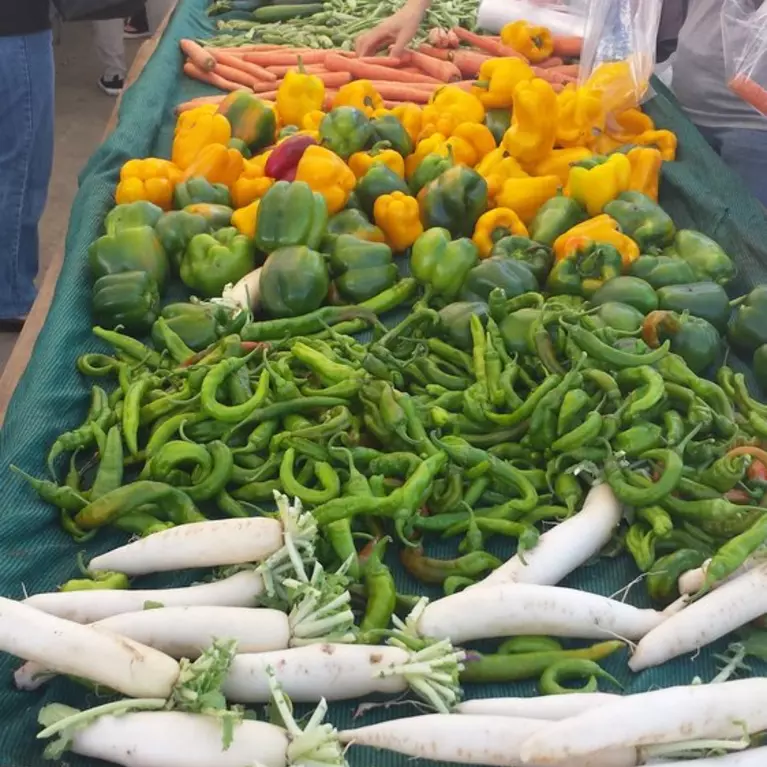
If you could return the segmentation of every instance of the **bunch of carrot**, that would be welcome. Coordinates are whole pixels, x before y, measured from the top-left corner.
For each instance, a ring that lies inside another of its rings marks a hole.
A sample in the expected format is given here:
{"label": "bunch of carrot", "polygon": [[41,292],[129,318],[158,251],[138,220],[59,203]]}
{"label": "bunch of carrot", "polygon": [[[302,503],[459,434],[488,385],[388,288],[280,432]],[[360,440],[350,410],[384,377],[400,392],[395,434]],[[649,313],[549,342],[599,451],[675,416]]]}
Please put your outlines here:
{"label": "bunch of carrot", "polygon": [[[186,58],[184,71],[188,76],[226,91],[248,89],[266,100],[274,99],[281,79],[290,71],[300,66],[323,81],[329,104],[338,88],[354,80],[368,79],[389,106],[407,102],[426,104],[437,88],[450,84],[470,89],[484,62],[495,57],[524,57],[495,38],[456,27],[451,31],[465,47],[449,49],[424,44],[400,57],[385,56],[361,57],[347,51],[306,49],[264,44],[247,45],[234,48],[204,47],[191,40],[181,40],[180,47]],[[558,53],[534,67],[535,75],[549,81],[557,91],[578,79],[578,64],[565,64],[564,57],[571,58],[580,53],[580,38],[558,38]],[[196,99],[179,106],[180,111],[204,103]],[[204,97],[209,102],[216,97]]]}

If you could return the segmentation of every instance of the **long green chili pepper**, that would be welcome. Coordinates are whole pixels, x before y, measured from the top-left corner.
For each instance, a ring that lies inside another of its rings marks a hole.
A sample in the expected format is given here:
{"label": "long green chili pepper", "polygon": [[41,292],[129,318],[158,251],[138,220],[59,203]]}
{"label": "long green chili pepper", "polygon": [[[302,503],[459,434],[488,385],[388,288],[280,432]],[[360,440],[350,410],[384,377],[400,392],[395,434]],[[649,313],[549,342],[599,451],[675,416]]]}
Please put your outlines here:
{"label": "long green chili pepper", "polygon": [[444,371],[438,362],[428,357],[424,357],[418,359],[413,363],[424,377],[426,384],[436,384],[452,391],[462,391],[467,388],[470,382],[467,378]]}
{"label": "long green chili pepper", "polygon": [[236,489],[232,493],[232,497],[237,500],[251,502],[274,501],[274,491],[282,492],[282,482],[278,479],[269,479],[271,480],[252,481]]}
{"label": "long green chili pepper", "polygon": [[216,420],[231,423],[241,422],[249,417],[264,401],[269,394],[270,377],[267,370],[263,370],[259,378],[258,384],[252,397],[244,403],[237,405],[226,405],[218,401],[217,396],[219,388],[229,376],[247,364],[250,356],[225,359],[212,368],[205,377],[202,385],[200,402],[203,411],[210,417]]}
{"label": "long green chili pepper", "polygon": [[702,484],[707,485],[717,490],[721,493],[725,493],[732,489],[745,478],[746,471],[751,462],[751,457],[747,455],[724,455],[698,475],[697,480]]}
{"label": "long green chili pepper", "polygon": [[605,398],[607,406],[618,406],[623,398],[618,385],[613,376],[606,372],[595,368],[585,368],[582,373],[585,381],[593,383]]}
{"label": "long green chili pepper", "polygon": [[590,445],[599,437],[602,429],[603,421],[602,414],[592,410],[581,424],[570,432],[561,436],[551,444],[551,450],[561,453],[566,453],[578,448]]}
{"label": "long green chili pepper", "polygon": [[224,490],[221,490],[215,499],[218,509],[227,516],[235,518],[251,516],[240,502],[235,499]]}
{"label": "long green chili pepper", "polygon": [[369,462],[369,469],[371,473],[383,475],[387,477],[400,477],[404,479],[408,478],[417,468],[422,463],[422,459],[413,453],[405,452],[384,453]]}
{"label": "long green chili pepper", "polygon": [[484,412],[485,418],[498,426],[509,427],[516,425],[530,418],[540,402],[546,395],[555,389],[563,380],[561,376],[555,375],[551,375],[544,380],[527,398],[522,405],[513,412],[508,414],[499,414],[489,411]]}
{"label": "long green chili pepper", "polygon": [[673,521],[667,511],[659,506],[654,505],[652,506],[647,506],[637,509],[637,518],[642,520],[648,524],[652,529],[653,533],[660,538],[668,535],[673,530]]}
{"label": "long green chili pepper", "polygon": [[380,640],[381,633],[388,628],[395,610],[397,597],[394,579],[390,570],[383,561],[385,550],[390,538],[383,538],[374,544],[365,562],[364,569],[364,581],[367,600],[364,614],[360,623],[361,638],[357,641],[372,641],[377,644]]}
{"label": "long green chili pepper", "polygon": [[612,454],[608,455],[607,461],[605,465],[605,479],[612,489],[618,499],[625,504],[633,506],[647,506],[666,499],[677,486],[681,478],[684,465],[682,459],[675,451],[668,449],[654,449],[645,452],[639,457],[645,460],[655,460],[664,463],[664,471],[657,481],[648,485],[644,483],[640,486],[630,483],[629,478],[637,476],[635,472],[624,476],[624,471]]}
{"label": "long green chili pepper", "polygon": [[585,410],[590,407],[591,398],[583,389],[577,388],[568,390],[563,397],[557,420],[557,435],[560,437],[569,432],[579,424],[582,423],[582,416]]}
{"label": "long green chili pepper", "polygon": [[231,428],[225,438],[228,440],[232,433],[244,427],[270,420],[284,417],[285,415],[297,413],[305,413],[348,404],[347,400],[337,397],[306,397],[288,402],[277,402],[254,410],[242,421]]}
{"label": "long green chili pepper", "polygon": [[79,511],[87,505],[88,501],[80,493],[65,485],[61,486],[48,480],[41,480],[31,476],[12,464],[10,468],[25,479],[43,500],[56,506],[65,511]]}
{"label": "long green chili pepper", "polygon": [[431,336],[427,341],[428,348],[430,352],[451,363],[461,368],[467,373],[473,373],[473,361],[470,355],[440,339]]}
{"label": "long green chili pepper", "polygon": [[314,474],[319,482],[322,489],[309,488],[301,484],[294,475],[293,470],[296,455],[294,448],[288,448],[283,455],[280,471],[280,479],[284,492],[290,496],[297,496],[304,504],[318,505],[323,504],[339,496],[341,491],[340,482],[338,475],[330,464],[323,461],[317,462],[314,466]]}
{"label": "long green chili pepper", "polygon": [[125,396],[122,415],[122,428],[123,438],[130,453],[135,456],[138,452],[138,432],[140,421],[140,409],[142,400],[148,390],[156,384],[156,379],[149,376],[142,376],[131,383]]}
{"label": "long green chili pepper", "polygon": [[696,549],[682,548],[656,560],[651,570],[647,573],[646,582],[648,593],[653,600],[664,604],[673,601],[678,594],[677,584],[680,575],[688,570],[700,567],[708,557],[707,553]]}
{"label": "long green chili pepper", "polygon": [[724,539],[731,538],[744,532],[756,521],[764,515],[764,509],[758,506],[740,505],[734,504],[720,496],[715,498],[687,501],[668,495],[661,501],[661,505],[672,514],[695,524],[708,534]]}
{"label": "long green chili pepper", "polygon": [[363,384],[362,379],[354,377],[325,388],[313,388],[306,385],[301,387],[301,393],[307,397],[341,397],[346,399],[350,399],[357,396]]}
{"label": "long green chili pepper", "polygon": [[474,579],[484,575],[500,566],[503,562],[496,557],[484,551],[478,551],[450,560],[444,560],[424,556],[421,548],[410,548],[403,549],[400,553],[400,560],[407,571],[415,578],[423,583],[432,584],[441,584],[450,576],[460,576]]}
{"label": "long green chili pepper", "polygon": [[218,440],[214,440],[206,445],[212,461],[212,466],[210,471],[200,477],[198,481],[188,486],[184,486],[180,488],[191,499],[198,502],[213,499],[221,493],[231,478],[234,464],[231,451],[226,444]]}
{"label": "long green chili pepper", "polygon": [[268,341],[323,332],[329,326],[337,326],[348,321],[355,323],[359,320],[364,322],[363,328],[368,325],[376,323],[375,311],[361,306],[325,306],[307,314],[292,318],[270,320],[245,324],[240,333],[242,339],[246,341]]}
{"label": "long green chili pepper", "polygon": [[76,362],[76,366],[79,372],[84,375],[90,377],[105,377],[114,374],[120,365],[119,361],[109,355],[98,353],[87,353],[77,357]]}
{"label": "long green chili pepper", "polygon": [[131,337],[118,332],[96,326],[91,330],[97,337],[109,344],[116,350],[123,352],[137,362],[139,362],[151,368],[158,368],[162,367],[163,362],[160,354],[150,349],[139,341]]}
{"label": "long green chili pepper", "polygon": [[[620,683],[611,675],[603,669],[594,661],[585,659],[566,659],[554,663],[545,669],[539,681],[539,690],[543,695],[556,694],[581,693],[597,692],[598,688],[597,678],[606,679],[617,687],[622,689]],[[584,679],[588,680],[585,685],[577,688],[566,687],[561,684],[559,680],[572,679]]]}
{"label": "long green chili pepper", "polygon": [[589,331],[582,327],[571,324],[561,319],[560,323],[575,343],[592,358],[608,365],[612,368],[627,368],[642,365],[654,365],[669,354],[670,342],[666,341],[661,346],[646,354],[638,354],[617,349],[602,341]]}
{"label": "long green chili pepper", "polygon": [[484,401],[490,400],[488,389],[486,362],[486,347],[487,345],[485,331],[481,320],[476,314],[472,314],[470,320],[470,328],[473,347],[472,356],[474,373],[479,391]]}
{"label": "long green chili pepper", "polygon": [[554,477],[553,488],[555,498],[565,505],[569,513],[573,514],[580,505],[583,499],[584,492],[580,482],[574,474],[565,472],[560,472]]}
{"label": "long green chili pepper", "polygon": [[642,572],[648,572],[652,567],[655,560],[655,533],[639,522],[635,522],[629,528],[624,539],[624,543],[627,550],[634,560],[638,568]]}
{"label": "long green chili pepper", "polygon": [[106,440],[104,453],[100,457],[99,468],[90,491],[90,499],[94,500],[116,489],[122,485],[123,475],[123,463],[124,457],[121,432],[117,425],[110,427]]}

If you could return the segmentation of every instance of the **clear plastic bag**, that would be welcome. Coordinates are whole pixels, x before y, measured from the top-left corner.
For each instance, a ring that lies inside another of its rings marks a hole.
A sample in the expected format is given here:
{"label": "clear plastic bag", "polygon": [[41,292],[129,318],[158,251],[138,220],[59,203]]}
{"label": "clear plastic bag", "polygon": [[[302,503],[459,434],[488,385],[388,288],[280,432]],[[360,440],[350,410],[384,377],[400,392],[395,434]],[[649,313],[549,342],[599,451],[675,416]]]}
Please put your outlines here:
{"label": "clear plastic bag", "polygon": [[499,32],[504,25],[512,21],[525,20],[532,24],[546,27],[555,35],[583,37],[587,10],[589,0],[481,0],[478,11],[477,24],[480,28],[493,32]]}
{"label": "clear plastic bag", "polygon": [[725,67],[728,85],[730,89],[760,113],[767,116],[767,3],[760,4],[754,0],[724,0],[721,14]]}
{"label": "clear plastic bag", "polygon": [[655,65],[658,30],[663,0],[589,0],[580,70],[579,85],[586,85],[602,93],[604,110],[608,113],[622,111],[639,105],[649,94],[649,84]]}

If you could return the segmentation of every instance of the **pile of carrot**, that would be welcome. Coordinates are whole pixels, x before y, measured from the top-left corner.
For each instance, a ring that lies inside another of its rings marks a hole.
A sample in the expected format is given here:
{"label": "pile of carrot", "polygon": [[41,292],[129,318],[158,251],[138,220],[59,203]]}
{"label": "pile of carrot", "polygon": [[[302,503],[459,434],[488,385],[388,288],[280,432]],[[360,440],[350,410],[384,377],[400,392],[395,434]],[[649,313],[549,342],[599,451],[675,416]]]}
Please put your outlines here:
{"label": "pile of carrot", "polygon": [[[391,56],[359,57],[348,51],[307,49],[264,44],[247,45],[232,48],[204,47],[191,40],[182,40],[179,45],[186,58],[183,70],[187,76],[228,92],[243,89],[257,93],[263,100],[274,100],[281,79],[290,71],[302,66],[305,71],[320,78],[326,87],[327,107],[340,87],[354,80],[370,80],[388,107],[407,102],[426,104],[436,89],[448,84],[470,89],[484,62],[495,57],[524,57],[494,37],[481,35],[455,26],[451,31],[464,47],[454,48],[440,48],[425,44],[397,58]],[[578,79],[578,64],[566,64],[563,58],[575,58],[580,52],[580,38],[557,38],[554,56],[532,67],[537,77],[547,80],[557,90]],[[224,96],[192,100],[179,106],[178,111],[213,102]]]}

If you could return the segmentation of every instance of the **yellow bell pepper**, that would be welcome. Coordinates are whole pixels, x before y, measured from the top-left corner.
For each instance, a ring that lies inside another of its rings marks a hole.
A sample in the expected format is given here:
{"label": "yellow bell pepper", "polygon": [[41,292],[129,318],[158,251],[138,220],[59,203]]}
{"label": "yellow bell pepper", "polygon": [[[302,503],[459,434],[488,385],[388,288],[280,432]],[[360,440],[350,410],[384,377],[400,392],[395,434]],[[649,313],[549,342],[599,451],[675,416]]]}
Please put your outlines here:
{"label": "yellow bell pepper", "polygon": [[415,146],[414,152],[405,159],[406,178],[410,178],[425,157],[430,154],[438,154],[442,156],[448,156],[450,151],[446,144],[447,140],[446,135],[435,133],[427,138],[420,140]]}
{"label": "yellow bell pepper", "polygon": [[569,147],[584,146],[591,141],[595,130],[602,130],[605,123],[605,114],[600,96],[587,89],[569,86],[557,95],[557,125],[556,142],[559,147]]}
{"label": "yellow bell pepper", "polygon": [[617,153],[609,156],[604,162],[588,168],[575,166],[570,169],[566,194],[585,207],[590,216],[596,216],[600,214],[605,205],[615,199],[621,193],[628,190],[631,176],[631,165],[625,154]]}
{"label": "yellow bell pepper", "polygon": [[624,145],[624,142],[618,141],[616,140],[608,134],[603,132],[601,133],[597,133],[588,144],[588,147],[596,154],[605,155],[610,154]]}
{"label": "yellow bell pepper", "polygon": [[555,241],[553,248],[557,262],[566,257],[568,250],[568,241],[575,238],[584,237],[599,243],[612,244],[621,254],[624,268],[628,266],[640,256],[638,245],[630,238],[621,232],[618,222],[607,214],[602,214],[577,225],[558,237]]}
{"label": "yellow bell pepper", "polygon": [[505,181],[512,178],[524,178],[528,175],[514,158],[510,157],[502,146],[487,154],[474,168],[485,180],[488,187],[488,204],[492,206]]}
{"label": "yellow bell pepper", "polygon": [[637,107],[648,88],[651,69],[644,71],[645,67],[639,56],[619,61],[602,63],[594,70],[584,86],[599,94],[602,101],[602,106],[606,114],[624,111]]}
{"label": "yellow bell pepper", "polygon": [[303,131],[318,131],[321,122],[325,115],[325,113],[321,110],[313,110],[305,115],[304,116],[300,126]]}
{"label": "yellow bell pepper", "polygon": [[399,153],[392,149],[380,149],[378,150],[374,149],[368,152],[359,152],[352,154],[348,161],[348,165],[357,179],[361,179],[374,164],[383,164],[399,176],[404,179],[405,171],[405,161]]}
{"label": "yellow bell pepper", "polygon": [[528,236],[528,230],[515,211],[508,208],[496,208],[483,214],[476,223],[472,239],[478,250],[481,258],[488,258],[496,242],[503,237],[514,235]]}
{"label": "yellow bell pepper", "polygon": [[660,150],[652,147],[637,147],[627,152],[627,157],[631,166],[631,176],[629,186],[629,190],[641,192],[657,203],[658,199],[660,174],[663,160]]}
{"label": "yellow bell pepper", "polygon": [[171,154],[172,162],[181,169],[186,169],[197,156],[204,147],[210,144],[227,144],[231,137],[231,125],[225,116],[217,113],[217,105],[211,104],[201,106],[183,113],[179,116],[175,128]]}
{"label": "yellow bell pepper", "polygon": [[264,168],[266,161],[271,151],[250,160],[246,160],[241,174],[231,188],[232,201],[236,209],[244,208],[264,196],[274,183],[274,179],[267,177]]}
{"label": "yellow bell pepper", "polygon": [[320,146],[313,145],[308,147],[304,152],[298,164],[295,180],[305,182],[316,192],[320,193],[324,197],[330,216],[343,209],[356,185],[356,178],[353,172],[340,157],[330,150]]}
{"label": "yellow bell pepper", "polygon": [[416,198],[406,195],[402,192],[397,191],[380,196],[375,200],[373,213],[375,223],[384,233],[387,242],[394,252],[402,252],[412,245],[424,230],[421,222],[419,204]]}
{"label": "yellow bell pepper", "polygon": [[333,100],[332,104],[333,108],[341,106],[349,106],[357,108],[364,113],[368,117],[372,116],[375,111],[384,108],[383,99],[373,85],[369,80],[355,80],[340,88]]}
{"label": "yellow bell pepper", "polygon": [[478,78],[471,91],[482,103],[486,109],[507,108],[512,107],[514,90],[519,83],[532,80],[535,76],[533,71],[525,62],[518,58],[493,58],[487,60],[481,65]]}
{"label": "yellow bell pepper", "polygon": [[501,38],[502,42],[524,56],[533,63],[537,63],[551,56],[553,51],[553,39],[551,31],[543,26],[534,26],[523,20],[507,23],[501,30]]}
{"label": "yellow bell pepper", "polygon": [[557,126],[557,96],[549,82],[537,78],[531,81],[519,83],[514,92],[512,122],[503,139],[503,147],[522,164],[534,164],[544,159],[552,150],[555,142]]}
{"label": "yellow bell pepper", "polygon": [[205,146],[190,165],[185,170],[184,179],[200,176],[205,177],[210,183],[221,183],[231,188],[242,172],[244,165],[244,158],[239,151],[221,144],[216,143]]}
{"label": "yellow bell pepper", "polygon": [[572,164],[580,162],[592,156],[592,152],[588,149],[584,147],[571,147],[573,148],[555,149],[545,158],[531,169],[533,175],[538,176],[556,175],[560,180],[561,185],[566,186]]}
{"label": "yellow bell pepper", "polygon": [[649,130],[632,138],[632,143],[642,146],[653,146],[659,148],[663,161],[670,162],[675,160],[678,140],[675,134],[668,130]]}
{"label": "yellow bell pepper", "polygon": [[258,211],[260,204],[260,199],[257,199],[245,207],[236,209],[232,215],[231,220],[232,225],[242,234],[247,235],[250,239],[255,238]]}
{"label": "yellow bell pepper", "polygon": [[131,159],[122,166],[120,173],[120,180],[116,189],[115,198],[117,204],[123,204],[143,200],[151,202],[166,210],[172,208],[173,191],[176,184],[181,180],[183,173],[177,166],[168,160],[158,158]]}
{"label": "yellow bell pepper", "polygon": [[496,198],[497,205],[504,208],[508,208],[515,212],[526,226],[530,223],[541,206],[558,193],[560,186],[560,179],[556,176],[552,176],[517,178],[506,180]]}
{"label": "yellow bell pepper", "polygon": [[290,70],[283,78],[278,88],[275,101],[276,107],[283,125],[295,125],[301,127],[303,119],[310,112],[323,109],[325,94],[325,87],[323,81],[315,75],[307,74],[300,63],[298,71]]}
{"label": "yellow bell pepper", "polygon": [[[447,140],[446,145],[452,149],[456,163],[463,164],[473,167],[486,156],[496,148],[495,140],[491,132],[485,125],[476,123],[462,123],[456,127],[452,134]],[[471,157],[467,153],[461,153],[457,147],[465,145],[471,148]]]}
{"label": "yellow bell pepper", "polygon": [[415,104],[410,103],[406,103],[397,106],[391,110],[392,114],[398,118],[413,142],[415,144],[422,127],[422,111],[420,107]]}
{"label": "yellow bell pepper", "polygon": [[640,108],[632,108],[610,115],[607,121],[606,132],[615,140],[622,144],[626,144],[631,143],[634,137],[644,132],[654,130],[655,126],[653,121],[649,116],[642,112]]}
{"label": "yellow bell pepper", "polygon": [[424,129],[439,133],[446,136],[452,135],[456,127],[462,123],[482,123],[485,116],[485,110],[481,101],[474,95],[466,92],[455,86],[447,86],[437,89],[429,103],[422,109],[422,130],[418,138],[425,137]]}

